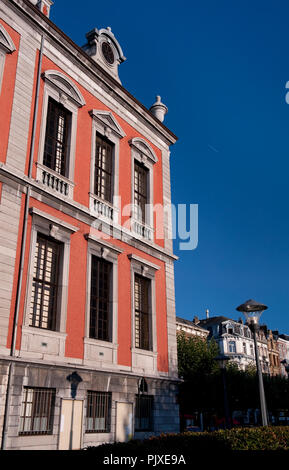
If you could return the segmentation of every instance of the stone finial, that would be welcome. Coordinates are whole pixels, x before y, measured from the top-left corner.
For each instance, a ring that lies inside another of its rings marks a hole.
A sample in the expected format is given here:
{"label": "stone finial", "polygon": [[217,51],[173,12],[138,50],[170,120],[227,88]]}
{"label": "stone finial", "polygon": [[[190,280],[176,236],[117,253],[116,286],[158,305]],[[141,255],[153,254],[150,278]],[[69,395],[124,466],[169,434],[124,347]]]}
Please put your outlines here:
{"label": "stone finial", "polygon": [[50,8],[53,4],[54,2],[51,0],[30,0],[30,1],[33,5],[37,6],[40,11],[46,16],[49,18],[50,12]]}
{"label": "stone finial", "polygon": [[167,106],[162,103],[161,101],[161,97],[159,95],[157,96],[156,97],[156,102],[151,106],[150,111],[159,121],[163,122],[164,120],[165,115],[167,114],[168,110]]}

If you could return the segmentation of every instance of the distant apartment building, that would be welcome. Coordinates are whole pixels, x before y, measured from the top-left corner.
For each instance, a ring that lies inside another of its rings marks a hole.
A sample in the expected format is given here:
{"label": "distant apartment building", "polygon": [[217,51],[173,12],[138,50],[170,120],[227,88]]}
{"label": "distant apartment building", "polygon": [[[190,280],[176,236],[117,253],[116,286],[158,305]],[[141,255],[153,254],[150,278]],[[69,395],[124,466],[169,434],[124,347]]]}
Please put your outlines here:
{"label": "distant apartment building", "polygon": [[277,345],[279,354],[280,370],[280,374],[285,377],[289,376],[285,368],[285,365],[283,361],[289,365],[289,335],[281,334],[277,333],[279,332],[273,332],[278,336],[277,339]]}
{"label": "distant apartment building", "polygon": [[194,337],[199,338],[205,341],[206,341],[209,334],[209,331],[199,325],[200,321],[198,317],[194,317],[193,321],[181,318],[182,317],[176,317],[176,324],[177,334],[184,333],[186,337]]}
{"label": "distant apartment building", "polygon": [[267,326],[262,326],[261,328],[264,332],[265,336],[267,340],[268,351],[269,363],[270,375],[273,376],[281,375],[280,361],[278,343],[278,334],[267,328]]}
{"label": "distant apartment building", "polygon": [[[208,330],[209,334],[208,338],[214,337],[219,347],[220,354],[223,355],[229,356],[231,361],[236,363],[244,371],[248,366],[255,365],[255,355],[253,335],[250,329],[247,325],[243,324],[242,320],[238,321],[222,316],[216,316],[199,321],[199,326]],[[264,331],[260,329],[257,341],[262,369],[263,373],[269,374],[269,361],[267,340]]]}

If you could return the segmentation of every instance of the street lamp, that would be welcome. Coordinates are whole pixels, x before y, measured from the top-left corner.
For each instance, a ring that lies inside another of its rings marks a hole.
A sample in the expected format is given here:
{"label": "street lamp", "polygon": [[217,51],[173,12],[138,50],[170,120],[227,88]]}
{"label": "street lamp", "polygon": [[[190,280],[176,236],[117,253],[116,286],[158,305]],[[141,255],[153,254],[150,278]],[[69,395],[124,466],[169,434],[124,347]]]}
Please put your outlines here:
{"label": "street lamp", "polygon": [[225,420],[225,429],[230,429],[230,418],[228,400],[227,390],[226,371],[226,366],[227,362],[232,358],[228,357],[230,356],[220,355],[214,358],[216,359],[214,360],[218,361],[219,366],[221,370],[223,383],[224,402]]}
{"label": "street lamp", "polygon": [[257,344],[257,336],[256,334],[259,329],[259,322],[262,312],[268,308],[267,306],[259,303],[253,300],[248,300],[243,304],[239,306],[236,310],[243,313],[246,319],[246,321],[253,333],[255,352],[256,365],[257,369],[259,385],[260,405],[261,409],[262,425],[264,426],[268,426],[268,421],[267,417],[266,404],[264,389],[263,378],[260,364],[258,347]]}
{"label": "street lamp", "polygon": [[82,382],[82,379],[77,372],[73,372],[73,373],[68,376],[67,376],[66,380],[70,382],[71,386],[71,390],[72,404],[71,425],[70,431],[69,450],[73,450],[73,438],[74,418],[74,408],[78,385]]}

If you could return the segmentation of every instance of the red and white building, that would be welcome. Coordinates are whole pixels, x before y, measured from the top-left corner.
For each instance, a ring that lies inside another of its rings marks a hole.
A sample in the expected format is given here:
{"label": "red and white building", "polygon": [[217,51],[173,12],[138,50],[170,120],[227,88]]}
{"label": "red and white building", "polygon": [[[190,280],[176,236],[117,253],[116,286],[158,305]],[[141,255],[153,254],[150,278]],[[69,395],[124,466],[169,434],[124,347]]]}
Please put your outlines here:
{"label": "red and white building", "polygon": [[178,430],[176,323],[174,293],[174,261],[170,210],[161,210],[170,204],[170,147],[177,138],[162,122],[167,109],[159,99],[149,111],[121,85],[118,68],[125,59],[121,48],[110,28],[88,32],[86,46],[80,48],[48,19],[50,8],[58,8],[49,0],[2,0],[0,4],[0,375],[0,428],[3,449],[76,449],[91,445]]}

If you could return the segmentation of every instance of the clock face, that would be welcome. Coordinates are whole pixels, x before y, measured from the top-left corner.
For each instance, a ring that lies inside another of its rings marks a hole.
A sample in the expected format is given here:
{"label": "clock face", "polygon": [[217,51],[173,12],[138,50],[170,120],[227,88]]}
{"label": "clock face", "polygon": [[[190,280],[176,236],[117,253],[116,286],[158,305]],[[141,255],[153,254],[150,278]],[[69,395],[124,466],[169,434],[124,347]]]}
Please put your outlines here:
{"label": "clock face", "polygon": [[112,48],[108,42],[103,42],[102,45],[102,52],[105,59],[108,63],[108,64],[112,65],[113,64],[115,60],[114,53]]}

